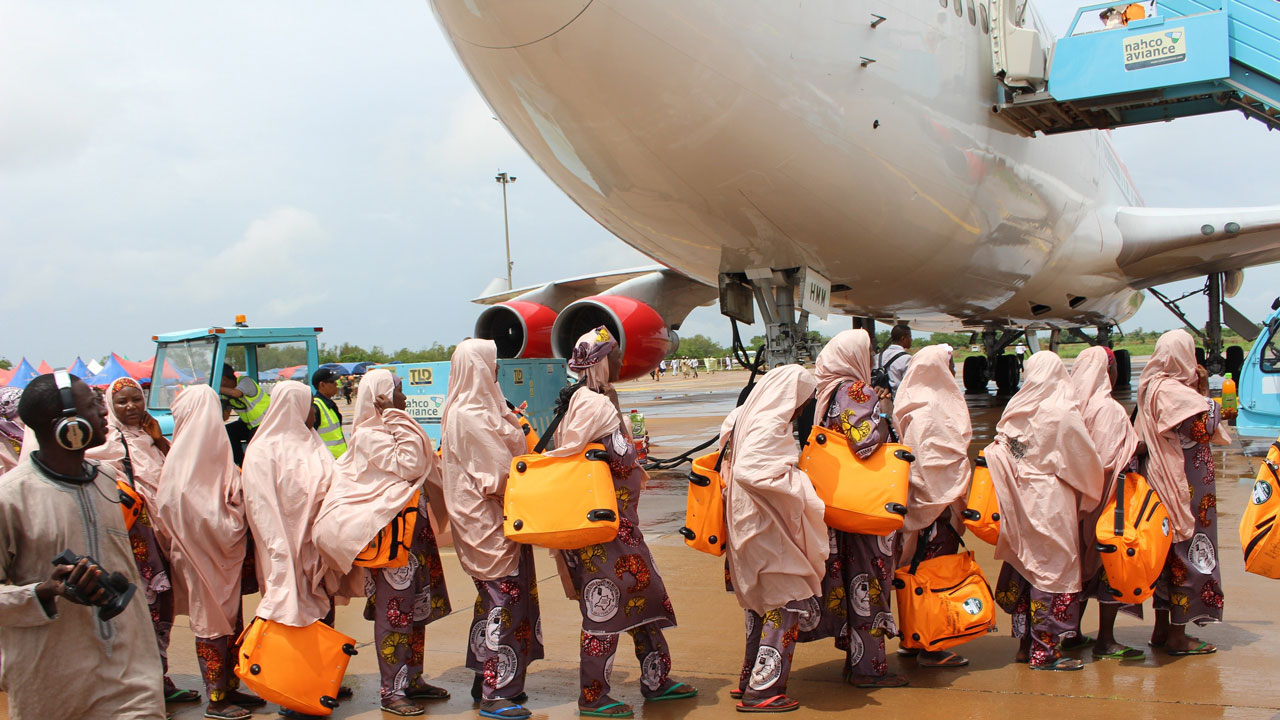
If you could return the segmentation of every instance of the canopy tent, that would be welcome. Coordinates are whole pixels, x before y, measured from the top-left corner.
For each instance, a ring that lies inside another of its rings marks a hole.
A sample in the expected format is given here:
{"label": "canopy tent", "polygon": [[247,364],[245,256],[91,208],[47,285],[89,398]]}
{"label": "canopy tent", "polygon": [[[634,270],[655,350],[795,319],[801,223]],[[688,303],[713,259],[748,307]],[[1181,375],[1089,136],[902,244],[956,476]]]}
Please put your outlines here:
{"label": "canopy tent", "polygon": [[348,374],[364,375],[369,368],[377,365],[380,363],[370,362],[360,362],[352,364],[352,371]]}
{"label": "canopy tent", "polygon": [[22,358],[19,364],[13,371],[6,384],[11,387],[24,388],[30,382],[40,374],[33,368],[25,358]]}
{"label": "canopy tent", "polygon": [[124,377],[133,377],[120,362],[118,356],[113,353],[109,358],[106,364],[99,373],[85,379],[85,381],[88,385],[99,387],[108,385],[118,379]]}
{"label": "canopy tent", "polygon": [[103,366],[100,362],[95,359],[90,358],[92,359],[87,363],[87,367],[90,375],[96,374],[102,370]]}
{"label": "canopy tent", "polygon": [[15,370],[11,369],[4,369],[0,368],[0,387],[5,386]]}
{"label": "canopy tent", "polygon": [[[162,379],[167,380],[177,380],[184,383],[189,383],[194,380],[191,376],[176,370],[170,362],[166,360],[163,366],[162,375]],[[146,361],[141,363],[132,363],[138,366],[146,372],[146,378],[150,379],[154,372],[154,366],[155,356]],[[128,369],[129,361],[123,361],[123,363]]]}
{"label": "canopy tent", "polygon": [[114,361],[120,365],[127,372],[129,376],[136,380],[149,380],[151,376],[151,364],[129,361],[112,352],[109,362]]}
{"label": "canopy tent", "polygon": [[38,367],[36,368],[36,372],[41,375],[46,374],[50,374],[54,372],[54,368],[51,367],[46,361],[42,361]]}
{"label": "canopy tent", "polygon": [[78,355],[75,361],[67,370],[69,374],[74,375],[83,379],[91,376],[94,374],[86,365]]}

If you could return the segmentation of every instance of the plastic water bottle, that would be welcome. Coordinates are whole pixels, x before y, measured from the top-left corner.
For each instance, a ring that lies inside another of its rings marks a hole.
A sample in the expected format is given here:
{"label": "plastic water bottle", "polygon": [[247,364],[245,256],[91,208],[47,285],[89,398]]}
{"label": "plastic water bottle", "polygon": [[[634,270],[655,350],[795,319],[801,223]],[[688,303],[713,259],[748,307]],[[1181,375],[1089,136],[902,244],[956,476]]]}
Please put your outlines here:
{"label": "plastic water bottle", "polygon": [[629,416],[633,444],[636,449],[638,460],[644,462],[647,458],[649,447],[649,441],[644,415],[639,411],[634,409],[630,411]]}
{"label": "plastic water bottle", "polygon": [[1234,374],[1228,374],[1222,384],[1221,399],[1222,414],[1225,419],[1234,419],[1238,413],[1238,399],[1237,386],[1234,378]]}

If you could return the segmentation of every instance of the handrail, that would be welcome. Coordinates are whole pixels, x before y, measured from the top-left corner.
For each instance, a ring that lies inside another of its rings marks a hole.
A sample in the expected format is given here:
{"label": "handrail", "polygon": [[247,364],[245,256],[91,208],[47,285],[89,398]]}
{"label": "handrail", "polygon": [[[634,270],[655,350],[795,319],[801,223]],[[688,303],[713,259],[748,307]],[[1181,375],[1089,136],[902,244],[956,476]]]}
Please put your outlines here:
{"label": "handrail", "polygon": [[[1094,4],[1078,9],[1074,18],[1066,33],[1065,37],[1072,37],[1079,22],[1086,13],[1103,10],[1107,8],[1114,8],[1126,6],[1132,3],[1124,2],[1117,2],[1113,1]],[[1225,9],[1225,4],[1228,0],[1217,0],[1217,9],[1208,9],[1204,12],[1217,12]]]}

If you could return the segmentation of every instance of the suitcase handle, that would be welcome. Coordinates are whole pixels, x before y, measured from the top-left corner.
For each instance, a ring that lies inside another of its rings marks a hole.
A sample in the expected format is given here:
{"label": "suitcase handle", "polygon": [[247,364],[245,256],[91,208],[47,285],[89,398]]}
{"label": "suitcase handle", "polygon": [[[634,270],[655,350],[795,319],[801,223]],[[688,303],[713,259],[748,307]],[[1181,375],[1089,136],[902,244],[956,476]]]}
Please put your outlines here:
{"label": "suitcase handle", "polygon": [[1105,553],[1111,553],[1115,552],[1118,548],[1114,545],[1105,544],[1101,543],[1096,543],[1095,548],[1098,552]]}
{"label": "suitcase handle", "polygon": [[983,455],[979,455],[975,460],[975,466],[984,468],[988,467],[987,459]]}
{"label": "suitcase handle", "polygon": [[690,484],[702,487],[708,487],[711,483],[710,479],[702,476],[695,473],[691,472],[688,477]]}
{"label": "suitcase handle", "polygon": [[977,521],[981,519],[981,513],[976,510],[967,508],[961,512],[962,518],[972,521]]}
{"label": "suitcase handle", "polygon": [[599,461],[608,462],[609,457],[605,450],[597,449],[587,450],[585,454],[586,459],[590,461]]}
{"label": "suitcase handle", "polygon": [[601,521],[608,522],[612,522],[616,520],[617,516],[615,511],[607,509],[595,509],[587,513],[587,519],[592,522],[597,522]]}
{"label": "suitcase handle", "polygon": [[909,463],[914,462],[916,458],[914,454],[904,449],[899,449],[894,451],[894,455],[899,459]]}
{"label": "suitcase handle", "polygon": [[678,532],[682,536],[688,540],[692,541],[696,540],[696,533],[688,527],[681,527]]}
{"label": "suitcase handle", "polygon": [[904,516],[907,514],[907,510],[906,506],[900,503],[888,503],[884,506],[888,512],[899,515]]}

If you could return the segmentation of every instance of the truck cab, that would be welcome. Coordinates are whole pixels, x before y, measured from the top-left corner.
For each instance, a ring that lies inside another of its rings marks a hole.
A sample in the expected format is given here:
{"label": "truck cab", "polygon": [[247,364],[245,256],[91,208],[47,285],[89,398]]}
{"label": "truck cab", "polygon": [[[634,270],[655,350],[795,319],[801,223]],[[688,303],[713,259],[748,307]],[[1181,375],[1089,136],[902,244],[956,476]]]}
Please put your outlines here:
{"label": "truck cab", "polygon": [[1273,311],[1244,361],[1237,382],[1239,409],[1236,426],[1240,435],[1275,439],[1280,433],[1280,297],[1272,305]]}
{"label": "truck cab", "polygon": [[157,419],[164,435],[172,437],[173,420],[170,410],[171,403],[185,388],[193,385],[206,384],[218,389],[224,363],[228,363],[239,373],[251,377],[268,390],[277,381],[285,378],[305,367],[307,380],[318,367],[318,336],[323,327],[247,327],[242,316],[238,316],[236,325],[229,327],[207,327],[152,336],[157,346],[147,405],[149,412]]}

